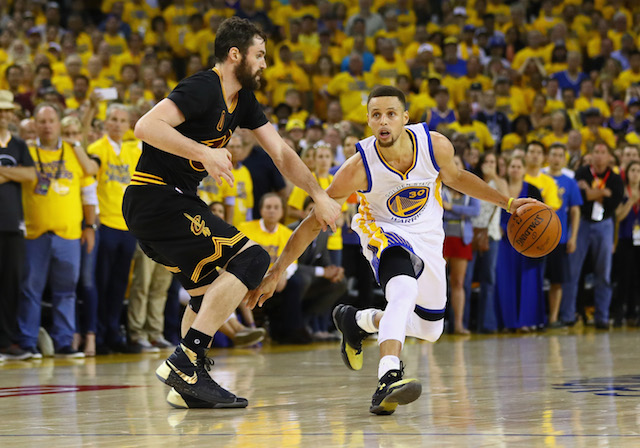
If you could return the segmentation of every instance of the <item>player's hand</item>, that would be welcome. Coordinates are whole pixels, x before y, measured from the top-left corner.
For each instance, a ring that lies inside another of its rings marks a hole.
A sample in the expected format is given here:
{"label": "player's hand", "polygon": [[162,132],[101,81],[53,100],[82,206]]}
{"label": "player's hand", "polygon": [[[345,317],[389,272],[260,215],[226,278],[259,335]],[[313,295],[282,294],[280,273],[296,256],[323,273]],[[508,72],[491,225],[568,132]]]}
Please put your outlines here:
{"label": "player's hand", "polygon": [[336,233],[336,224],[335,222],[341,213],[341,206],[327,195],[325,197],[315,203],[315,207],[314,213],[317,220],[322,227],[324,232],[329,226]]}
{"label": "player's hand", "polygon": [[225,148],[210,148],[203,145],[205,149],[203,152],[203,157],[200,161],[208,173],[216,182],[221,187],[224,178],[230,186],[234,186],[234,178],[232,173],[233,165],[231,159],[231,153]]}
{"label": "player's hand", "polygon": [[260,284],[256,289],[247,292],[243,301],[249,309],[254,309],[256,305],[262,306],[268,299],[272,297],[279,282],[279,275],[275,275],[273,272],[269,272],[264,278]]}
{"label": "player's hand", "polygon": [[533,198],[517,198],[512,201],[510,209],[508,212],[515,214],[519,217],[524,211],[523,206],[527,204],[538,203],[544,205],[543,203]]}

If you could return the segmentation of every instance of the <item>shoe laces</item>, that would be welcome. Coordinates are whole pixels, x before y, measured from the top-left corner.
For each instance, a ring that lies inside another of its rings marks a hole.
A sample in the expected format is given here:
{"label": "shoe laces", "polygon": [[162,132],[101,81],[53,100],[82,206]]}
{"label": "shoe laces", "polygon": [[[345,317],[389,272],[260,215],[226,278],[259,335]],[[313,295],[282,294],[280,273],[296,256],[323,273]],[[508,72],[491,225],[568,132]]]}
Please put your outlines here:
{"label": "shoe laces", "polygon": [[213,359],[208,357],[204,357],[197,360],[197,362],[198,366],[203,368],[207,371],[210,371],[212,366],[214,365],[214,361]]}

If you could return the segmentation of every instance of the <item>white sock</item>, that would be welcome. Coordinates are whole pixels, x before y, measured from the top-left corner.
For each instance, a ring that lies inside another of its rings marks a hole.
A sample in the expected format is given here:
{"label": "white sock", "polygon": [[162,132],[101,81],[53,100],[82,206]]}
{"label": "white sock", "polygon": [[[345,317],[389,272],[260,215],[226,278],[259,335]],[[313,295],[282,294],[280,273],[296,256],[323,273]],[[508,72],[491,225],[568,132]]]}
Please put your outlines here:
{"label": "white sock", "polygon": [[378,374],[379,379],[383,377],[388,371],[393,370],[400,370],[400,362],[399,357],[391,355],[387,355],[382,357],[379,363]]}
{"label": "white sock", "polygon": [[375,317],[378,311],[379,310],[373,309],[367,309],[363,310],[356,311],[356,322],[359,327],[363,330],[369,333],[375,333],[379,330],[375,325]]}

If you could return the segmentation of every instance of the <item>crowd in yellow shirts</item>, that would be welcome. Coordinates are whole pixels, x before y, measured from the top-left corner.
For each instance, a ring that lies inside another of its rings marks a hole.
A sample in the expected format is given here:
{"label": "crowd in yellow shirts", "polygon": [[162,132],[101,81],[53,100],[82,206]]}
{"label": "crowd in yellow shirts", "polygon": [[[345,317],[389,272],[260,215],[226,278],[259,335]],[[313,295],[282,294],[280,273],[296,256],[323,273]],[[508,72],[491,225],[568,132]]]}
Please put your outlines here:
{"label": "crowd in yellow shirts", "polygon": [[[127,232],[118,205],[140,150],[132,131],[136,120],[167,95],[183,77],[212,67],[216,30],[224,19],[234,15],[256,22],[267,34],[267,65],[257,97],[271,121],[314,171],[317,156],[329,147],[334,166],[327,173],[315,171],[319,182],[326,186],[339,165],[351,154],[351,140],[369,135],[366,123],[366,98],[373,85],[395,85],[405,92],[411,122],[425,121],[431,129],[449,136],[467,168],[480,171],[479,159],[490,153],[496,154],[497,175],[508,179],[511,159],[523,156],[531,143],[540,142],[545,153],[557,143],[565,146],[566,175],[593,165],[593,149],[603,143],[608,149],[608,166],[625,181],[623,204],[636,199],[625,170],[640,154],[640,4],[631,0],[544,0],[540,2],[507,2],[503,0],[458,0],[435,2],[420,0],[175,0],[171,2],[103,0],[98,10],[79,2],[63,3],[34,0],[14,0],[2,4],[0,32],[0,89],[11,93],[14,107],[7,129],[27,142],[36,167],[51,178],[50,191],[65,190],[78,203],[68,209],[28,191],[34,187],[23,183],[27,239],[37,238],[42,222],[61,220],[73,226],[44,229],[66,239],[81,238],[83,217],[81,189],[95,175],[101,225]],[[219,187],[208,177],[199,188],[202,200],[223,203],[226,220],[237,226],[260,218],[259,197],[275,190],[283,201],[283,211],[299,217],[305,196],[256,161],[262,160],[249,136],[241,135],[229,142],[234,158],[236,185]],[[37,150],[42,127],[36,128],[35,109],[42,103],[52,104],[67,124],[71,118],[82,138],[61,141],[65,158],[71,157],[63,173],[55,173],[58,152]],[[637,292],[616,295],[612,306],[614,323],[636,322],[640,301]],[[129,125],[116,144],[108,137],[108,105],[116,103],[126,108]],[[632,235],[616,233],[616,238],[635,240],[639,228],[635,202],[626,215],[614,215],[615,222],[637,219],[620,227]],[[329,239],[330,252],[338,252],[353,243],[346,226],[341,237],[336,234]],[[363,306],[373,299],[369,278],[360,280],[356,294]],[[550,191],[550,177],[538,181],[544,193]],[[78,148],[98,160],[93,168]],[[636,250],[626,260],[638,264]],[[560,207],[553,198],[544,197],[552,207]],[[614,276],[608,283],[627,284]],[[337,256],[332,263],[348,266]],[[592,314],[582,312],[586,323]]]}

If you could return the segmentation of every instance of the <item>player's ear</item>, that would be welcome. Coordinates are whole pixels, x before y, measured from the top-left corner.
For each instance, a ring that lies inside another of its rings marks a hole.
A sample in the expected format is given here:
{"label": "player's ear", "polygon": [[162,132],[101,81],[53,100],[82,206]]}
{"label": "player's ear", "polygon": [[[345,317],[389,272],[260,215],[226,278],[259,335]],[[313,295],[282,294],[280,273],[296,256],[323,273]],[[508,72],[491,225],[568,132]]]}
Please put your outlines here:
{"label": "player's ear", "polygon": [[241,55],[239,49],[236,47],[231,47],[229,50],[228,57],[230,58],[231,62],[236,62],[240,60],[241,59]]}
{"label": "player's ear", "polygon": [[405,126],[408,122],[409,120],[409,113],[406,109],[403,113],[404,122]]}

